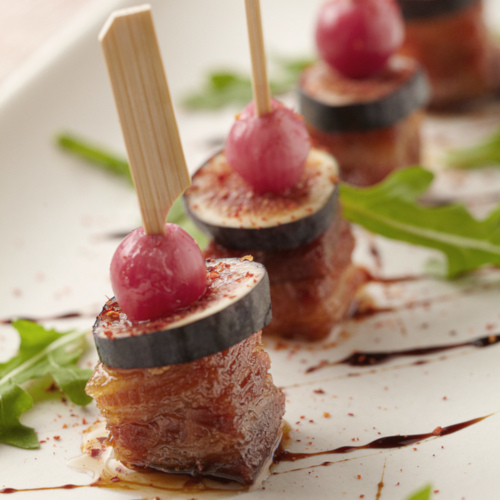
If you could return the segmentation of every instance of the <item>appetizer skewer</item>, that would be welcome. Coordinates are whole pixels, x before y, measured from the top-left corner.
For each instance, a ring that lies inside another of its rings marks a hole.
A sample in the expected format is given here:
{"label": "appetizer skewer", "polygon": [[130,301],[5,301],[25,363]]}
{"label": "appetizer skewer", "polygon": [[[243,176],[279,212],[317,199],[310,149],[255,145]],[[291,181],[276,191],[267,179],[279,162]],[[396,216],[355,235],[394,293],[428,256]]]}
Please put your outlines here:
{"label": "appetizer skewer", "polygon": [[[315,340],[328,336],[333,325],[347,313],[357,288],[365,281],[365,274],[351,263],[354,242],[349,226],[342,218],[338,200],[338,171],[336,162],[328,153],[310,148],[309,138],[302,118],[276,101],[269,99],[268,93],[255,90],[266,88],[267,82],[260,81],[266,73],[261,28],[259,4],[257,0],[246,0],[256,104],[250,103],[237,118],[228,136],[225,151],[213,157],[194,174],[192,187],[184,193],[187,211],[199,227],[213,238],[205,253],[210,258],[223,258],[251,253],[257,261],[265,264],[270,276],[273,319],[265,331],[282,336]],[[254,33],[259,33],[260,40],[255,40]]]}
{"label": "appetizer skewer", "polygon": [[500,49],[488,32],[483,17],[483,0],[398,0],[404,16],[406,25],[406,37],[399,53],[415,58],[420,62],[427,71],[432,89],[432,97],[430,105],[435,108],[443,108],[463,103],[488,94],[500,87]]}
{"label": "appetizer skewer", "polygon": [[205,475],[252,484],[269,460],[281,437],[284,396],[274,385],[269,373],[270,361],[261,344],[261,330],[271,319],[268,277],[265,268],[250,258],[205,261],[194,240],[178,226],[164,223],[171,202],[190,184],[149,8],[145,6],[116,12],[104,28],[100,38],[111,79],[145,227],[134,231],[119,245],[111,264],[111,278],[116,297],[107,301],[94,326],[94,336],[100,359],[87,388],[105,418],[109,433],[108,444],[113,447],[116,458],[128,466],[152,468],[166,472]]}
{"label": "appetizer skewer", "polygon": [[395,169],[418,163],[420,158],[420,127],[422,115],[421,109],[427,103],[428,91],[423,71],[415,60],[394,54],[403,41],[404,29],[402,17],[395,0],[331,0],[323,5],[319,13],[316,29],[316,41],[321,60],[306,69],[301,78],[299,85],[300,108],[314,142],[334,155],[339,163],[342,179],[352,184],[364,186],[379,182]]}

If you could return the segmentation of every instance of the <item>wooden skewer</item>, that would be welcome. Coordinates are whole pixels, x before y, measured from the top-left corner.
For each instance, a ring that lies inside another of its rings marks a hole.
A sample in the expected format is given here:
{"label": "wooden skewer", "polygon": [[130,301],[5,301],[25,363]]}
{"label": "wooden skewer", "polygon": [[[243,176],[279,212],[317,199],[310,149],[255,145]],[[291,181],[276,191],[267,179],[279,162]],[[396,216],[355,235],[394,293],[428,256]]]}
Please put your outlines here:
{"label": "wooden skewer", "polygon": [[260,6],[259,0],[245,0],[246,14],[252,65],[252,81],[253,93],[256,106],[257,115],[260,116],[271,112],[271,99],[270,88],[267,73],[266,57],[263,36]]}
{"label": "wooden skewer", "polygon": [[145,5],[112,12],[99,36],[110,78],[131,168],[132,175],[136,188],[146,234],[165,234],[165,220],[172,203],[190,184],[190,178],[186,165],[167,82],[155,33],[150,6]]}

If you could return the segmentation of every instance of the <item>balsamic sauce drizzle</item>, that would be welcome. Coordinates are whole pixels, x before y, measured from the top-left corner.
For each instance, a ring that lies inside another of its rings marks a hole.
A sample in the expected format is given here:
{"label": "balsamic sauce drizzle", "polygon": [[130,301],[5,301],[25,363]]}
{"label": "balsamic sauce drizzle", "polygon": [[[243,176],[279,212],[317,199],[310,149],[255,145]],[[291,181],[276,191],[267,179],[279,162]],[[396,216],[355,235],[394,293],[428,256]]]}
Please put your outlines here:
{"label": "balsamic sauce drizzle", "polygon": [[[487,418],[492,415],[488,415],[445,427],[438,427],[432,432],[408,435],[395,435],[379,438],[364,445],[356,446],[349,445],[323,451],[310,453],[294,452],[286,450],[280,446],[276,451],[272,463],[276,465],[282,462],[295,462],[312,457],[334,454],[348,454],[359,450],[376,449],[392,449],[406,447],[433,438],[441,437],[458,432]],[[395,358],[425,356],[445,351],[467,347],[473,347],[480,348],[492,346],[500,342],[500,334],[493,334],[472,340],[446,345],[442,345],[395,351],[365,352],[357,351],[345,358],[334,362],[322,361],[317,365],[307,369],[305,373],[311,373],[328,366],[333,366],[342,364],[355,367],[371,367],[385,363]],[[409,309],[430,304],[430,300],[421,300],[393,307],[386,307],[366,306],[362,309],[355,311],[349,319],[362,320],[373,315],[392,312],[402,309]],[[105,483],[98,481],[82,485],[67,484],[59,486],[18,489],[6,487],[0,490],[0,494],[10,494],[20,492],[28,492],[71,489],[87,487],[119,487],[118,484]],[[20,319],[37,322],[89,317],[95,317],[98,313],[86,313],[74,311],[51,316],[35,318],[31,317],[13,317],[0,319],[0,324],[12,324],[15,320]],[[387,278],[372,275],[366,270],[367,282],[390,284],[429,279],[434,279],[430,275],[410,275]],[[384,486],[383,473],[381,480],[377,485],[377,499],[379,499]],[[111,233],[105,236],[112,239],[122,238],[129,233]],[[333,465],[338,462],[326,461],[312,467]],[[301,468],[283,472],[273,471],[272,475],[297,471]],[[441,301],[449,300],[457,295],[440,297]],[[466,294],[472,290],[462,290],[460,294]],[[187,489],[193,484],[185,484]],[[193,483],[197,482],[195,477]]]}
{"label": "balsamic sauce drizzle", "polygon": [[60,320],[78,318],[85,318],[87,317],[92,318],[97,316],[98,312],[92,312],[86,313],[74,311],[51,316],[41,317],[36,318],[27,316],[19,316],[7,318],[0,319],[0,324],[11,324],[17,320],[23,320],[35,322],[39,322],[38,323],[46,321]]}
{"label": "balsamic sauce drizzle", "polygon": [[[441,437],[452,434],[478,423],[492,415],[488,415],[445,427],[438,427],[431,432],[418,434],[406,435],[395,435],[379,438],[365,445],[355,446],[350,445],[319,452],[308,453],[292,452],[284,449],[280,446],[276,451],[273,460],[273,464],[276,465],[282,462],[295,462],[312,457],[333,454],[344,454],[366,449],[391,449],[405,447],[433,438]],[[63,486],[31,488],[22,489],[8,488],[0,489],[0,494],[9,494],[19,492],[30,492],[51,490],[70,489],[86,487],[96,487],[119,488],[119,482],[104,482],[102,483],[98,480],[90,484],[82,485],[67,484]],[[377,485],[378,489],[377,498],[380,498],[380,494],[384,485],[383,479],[385,474],[383,472],[381,481]],[[332,465],[338,462],[326,461],[314,466],[315,467]],[[272,475],[282,474],[284,472],[273,471]],[[287,472],[292,472],[302,469],[295,469]],[[155,488],[154,483],[148,486]]]}
{"label": "balsamic sauce drizzle", "polygon": [[125,238],[133,229],[129,230],[131,231],[121,231],[111,232],[99,235],[99,239],[102,240],[117,240],[117,239],[121,240]]}
{"label": "balsamic sauce drizzle", "polygon": [[[276,452],[274,458],[274,464],[278,464],[282,462],[294,462],[312,457],[333,454],[343,454],[366,449],[391,449],[409,446],[431,438],[440,437],[455,433],[477,423],[491,416],[492,414],[444,427],[438,427],[431,432],[418,434],[406,435],[395,435],[379,438],[371,442],[364,445],[356,446],[348,445],[329,450],[309,453],[293,452],[279,448]],[[325,466],[333,464],[335,462],[323,462],[320,466]]]}
{"label": "balsamic sauce drizzle", "polygon": [[[366,352],[358,351],[343,359],[331,362],[323,360],[318,364],[307,369],[305,373],[311,373],[328,366],[334,366],[342,364],[355,367],[370,367],[385,363],[395,358],[427,356],[433,354],[465,347],[483,348],[492,346],[500,342],[500,334],[490,334],[490,335],[478,338],[472,340],[445,345],[441,345],[403,350]],[[422,363],[417,361],[416,364]]]}
{"label": "balsamic sauce drizzle", "polygon": [[377,492],[376,499],[374,500],[380,500],[382,492],[383,489],[385,485],[384,480],[386,465],[387,458],[386,460],[385,458],[384,463],[381,479],[377,485]]}
{"label": "balsamic sauce drizzle", "polygon": [[86,485],[80,485],[68,484],[60,486],[50,487],[29,488],[23,489],[8,488],[0,489],[0,494],[10,494],[20,492],[25,492],[46,491],[53,490],[72,489],[86,487],[91,487],[96,486],[94,483]]}
{"label": "balsamic sauce drizzle", "polygon": [[[426,299],[414,300],[410,302],[396,305],[395,306],[379,307],[374,304],[365,304],[361,307],[353,310],[352,314],[346,318],[347,321],[352,320],[359,321],[380,314],[393,312],[403,310],[409,310],[421,307],[427,308],[436,303],[448,302],[458,297],[473,294],[479,290],[483,290],[498,289],[499,285],[497,281],[492,283],[483,283],[465,287],[453,293]],[[407,282],[425,280],[437,280],[433,276],[424,274],[406,275],[385,278],[380,276],[375,276],[365,269],[367,284],[374,283],[386,284],[388,285]],[[469,274],[479,276],[498,271],[498,267],[488,266]]]}

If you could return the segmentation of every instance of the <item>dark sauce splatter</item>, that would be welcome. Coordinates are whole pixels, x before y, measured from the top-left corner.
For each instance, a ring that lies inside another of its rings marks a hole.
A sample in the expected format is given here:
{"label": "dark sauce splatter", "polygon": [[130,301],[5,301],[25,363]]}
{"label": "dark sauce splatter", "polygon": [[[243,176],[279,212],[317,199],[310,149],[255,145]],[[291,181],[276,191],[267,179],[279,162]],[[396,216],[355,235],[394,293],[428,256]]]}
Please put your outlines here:
{"label": "dark sauce splatter", "polygon": [[[396,435],[379,438],[367,444],[359,446],[344,446],[334,449],[311,453],[303,453],[291,452],[283,448],[284,444],[290,440],[286,431],[281,444],[276,451],[273,458],[273,463],[276,465],[282,462],[293,462],[312,457],[333,454],[343,454],[366,449],[390,449],[408,446],[430,438],[441,437],[457,432],[482,421],[492,415],[488,415],[445,427],[437,427],[432,432],[408,435]],[[104,482],[101,477],[94,483],[83,485],[66,484],[61,486],[19,489],[11,488],[4,488],[0,490],[0,494],[10,494],[20,492],[31,492],[89,487],[114,488],[119,487],[120,479],[117,477],[113,477]],[[188,480],[184,485],[184,487],[175,491],[188,492],[190,488],[197,485],[199,481],[189,477]],[[135,486],[144,488],[145,484],[126,481],[126,485],[129,487]],[[335,462],[326,461],[316,466],[326,466],[333,465]],[[382,480],[377,484],[379,494],[384,486],[382,475]],[[152,483],[147,486],[169,491],[169,488],[162,488]]]}
{"label": "dark sauce splatter", "polygon": [[20,489],[8,488],[0,489],[0,494],[9,494],[21,492],[29,492],[44,491],[53,490],[72,489],[85,487],[89,487],[95,486],[94,484],[86,485],[82,485],[66,484],[66,485],[51,487],[30,488],[24,489]]}
{"label": "dark sauce splatter", "polygon": [[[380,314],[394,312],[399,310],[412,309],[419,306],[426,307],[430,305],[430,301],[426,299],[422,301],[414,301],[396,306],[384,307],[380,307],[370,301],[360,303],[356,303],[351,308],[346,318],[349,320],[361,321],[373,316]],[[383,278],[385,277],[375,276],[365,269],[364,270],[366,277],[366,284],[377,283],[387,285],[430,279],[427,275],[407,275]]]}
{"label": "dark sauce splatter", "polygon": [[[379,307],[375,304],[369,302],[358,304],[350,310],[350,314],[345,318],[348,320],[361,321],[366,319],[375,315],[419,308],[429,308],[436,303],[443,303],[448,302],[462,296],[474,295],[479,290],[489,290],[498,288],[498,282],[475,284],[457,291],[430,299],[413,300],[409,302],[387,307]],[[365,269],[364,269],[367,284],[371,283],[375,283],[391,285],[392,284],[424,280],[435,280],[435,277],[423,274],[395,276],[386,278],[379,276],[375,276]],[[484,276],[498,271],[498,267],[490,266],[486,266],[472,273],[467,276]]]}
{"label": "dark sauce splatter", "polygon": [[207,138],[202,142],[208,147],[213,148],[215,147],[222,148],[223,148],[226,140],[226,138],[222,136],[215,136]]}
{"label": "dark sauce splatter", "polygon": [[[438,427],[431,432],[418,434],[406,435],[396,435],[379,438],[365,445],[355,446],[350,445],[324,451],[309,453],[292,452],[278,447],[274,457],[274,463],[278,464],[282,462],[293,462],[312,457],[333,454],[341,454],[350,453],[358,450],[375,449],[391,449],[403,447],[411,445],[433,437],[441,437],[454,433],[480,422],[491,415],[488,415],[445,427]],[[332,462],[325,462],[320,465],[328,465]]]}
{"label": "dark sauce splatter", "polygon": [[[230,483],[230,481],[225,482],[215,478],[192,477],[179,474],[161,474],[161,481],[157,481],[157,477],[158,473],[154,471],[141,470],[142,474],[146,475],[151,472],[157,475],[152,477],[151,482],[147,483],[125,479],[125,480],[117,476],[106,478],[100,477],[95,481],[89,484],[78,485],[70,484],[48,487],[26,488],[8,488],[0,489],[0,494],[9,494],[23,492],[34,492],[56,490],[62,490],[80,488],[102,488],[118,490],[130,490],[143,492],[147,488],[152,488],[153,490],[188,494],[205,492],[216,492],[220,498],[238,491],[245,491],[244,487],[237,489],[226,489],[222,487],[226,483]],[[177,486],[177,477],[181,476],[185,482],[182,486]],[[211,483],[203,484],[204,479],[210,479]],[[216,485],[221,484],[220,490]]]}
{"label": "dark sauce splatter", "polygon": [[0,324],[11,324],[17,320],[23,320],[35,322],[39,322],[77,318],[93,317],[97,316],[98,312],[93,313],[73,312],[68,312],[57,315],[42,317],[37,318],[28,316],[19,316],[7,318],[0,319]]}
{"label": "dark sauce splatter", "polygon": [[384,480],[386,465],[386,461],[385,459],[381,479],[377,485],[377,492],[376,499],[374,500],[379,500],[381,497],[382,491],[385,485]]}
{"label": "dark sauce splatter", "polygon": [[97,237],[96,238],[97,241],[112,240],[121,240],[125,238],[133,229],[129,230],[131,231],[122,231],[112,232],[101,234]]}
{"label": "dark sauce splatter", "polygon": [[492,346],[500,342],[500,334],[493,334],[468,341],[444,345],[441,345],[403,350],[368,352],[356,351],[351,355],[341,360],[333,362],[323,361],[307,369],[305,373],[311,373],[328,366],[333,366],[343,364],[350,366],[361,367],[373,366],[385,363],[396,358],[426,356],[433,354],[456,349],[468,347],[482,348]]}
{"label": "dark sauce splatter", "polygon": [[383,268],[383,265],[382,256],[378,246],[376,245],[374,241],[370,241],[369,246],[369,251],[371,255],[373,258],[375,266],[379,270]]}

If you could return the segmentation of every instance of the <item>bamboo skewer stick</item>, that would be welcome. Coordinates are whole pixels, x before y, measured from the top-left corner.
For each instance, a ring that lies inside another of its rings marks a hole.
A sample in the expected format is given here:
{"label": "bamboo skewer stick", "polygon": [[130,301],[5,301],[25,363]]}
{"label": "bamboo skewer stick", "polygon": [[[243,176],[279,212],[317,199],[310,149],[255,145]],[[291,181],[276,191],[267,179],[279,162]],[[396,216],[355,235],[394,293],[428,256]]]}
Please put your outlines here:
{"label": "bamboo skewer stick", "polygon": [[260,5],[259,0],[245,0],[246,14],[252,65],[252,83],[253,91],[256,107],[257,115],[260,116],[271,112],[271,99],[270,88],[267,73],[266,57],[263,36]]}
{"label": "bamboo skewer stick", "polygon": [[132,175],[136,189],[146,234],[165,234],[165,221],[169,210],[175,200],[190,184],[190,178],[186,165],[167,82],[155,33],[150,5],[142,6],[115,11],[108,19],[99,36],[110,78],[131,168]]}

